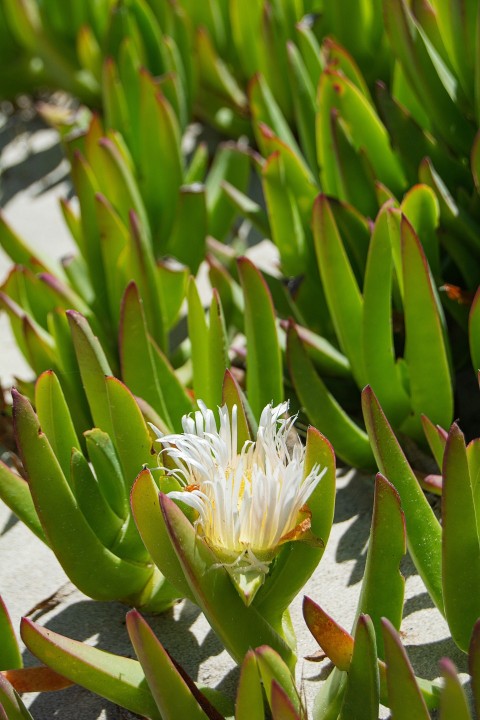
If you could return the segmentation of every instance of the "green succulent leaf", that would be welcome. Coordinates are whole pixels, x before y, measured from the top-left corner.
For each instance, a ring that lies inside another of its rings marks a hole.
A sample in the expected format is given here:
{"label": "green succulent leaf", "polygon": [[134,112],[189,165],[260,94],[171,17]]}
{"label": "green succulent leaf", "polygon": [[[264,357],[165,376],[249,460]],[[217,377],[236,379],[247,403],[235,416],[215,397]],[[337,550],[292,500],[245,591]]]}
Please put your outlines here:
{"label": "green succulent leaf", "polygon": [[469,317],[469,328],[470,350],[474,372],[480,371],[480,290],[478,290],[472,304]]}
{"label": "green succulent leaf", "polygon": [[414,562],[433,600],[441,612],[443,612],[443,600],[441,564],[441,527],[421,489],[415,476],[371,388],[367,386],[362,393],[362,404],[366,426],[378,466],[383,475],[394,485],[400,497],[402,508],[405,515],[408,548]]}
{"label": "green succulent leaf", "polygon": [[48,544],[31,495],[29,484],[26,480],[15,473],[4,463],[0,461],[0,496],[2,500],[10,509],[39,539]]}
{"label": "green succulent leaf", "polygon": [[[123,524],[123,519],[117,516],[103,495],[97,479],[93,473],[88,462],[79,451],[73,450],[71,458],[70,477],[71,486],[80,509],[94,532],[105,546],[112,550],[116,538]],[[102,486],[104,484],[102,476]]]}
{"label": "green succulent leaf", "polygon": [[317,146],[319,166],[325,171],[328,167],[331,173],[335,172],[334,158],[328,155],[329,151],[327,138],[331,137],[330,126],[332,110],[336,110],[344,122],[355,150],[364,152],[378,179],[395,193],[399,193],[405,188],[405,178],[399,161],[391,148],[388,134],[369,101],[353,83],[338,71],[327,67],[322,75],[318,90],[318,100],[320,111],[317,116]]}
{"label": "green succulent leaf", "polygon": [[226,196],[222,184],[224,180],[243,193],[247,191],[250,172],[250,159],[247,153],[240,146],[233,143],[225,143],[218,148],[205,184],[208,219],[208,233],[219,240],[224,240],[231,228],[236,214],[235,209]]}
{"label": "green succulent leaf", "polygon": [[205,244],[207,233],[207,212],[206,189],[197,182],[189,185],[184,185],[180,187],[175,219],[170,237],[166,246],[166,253],[185,265],[189,268],[191,273],[195,276],[205,255]]}
{"label": "green succulent leaf", "polygon": [[439,468],[442,469],[444,453],[447,437],[447,432],[438,425],[436,425],[426,416],[422,414],[421,419],[424,432],[431,451],[436,461]]}
{"label": "green succulent leaf", "polygon": [[[35,506],[49,543],[66,573],[79,589],[92,597],[105,600],[127,598],[139,592],[147,583],[152,573],[151,567],[122,560],[106,549],[90,527],[81,511],[47,439],[42,431],[30,405],[26,399],[14,391],[14,416],[15,430],[23,462],[26,469]],[[59,516],[64,520],[58,524]]]}
{"label": "green succulent leaf", "polygon": [[441,695],[440,702],[440,710],[439,714],[440,720],[448,720],[453,717],[457,720],[471,720],[471,717],[466,696],[459,678],[454,664],[447,658],[443,658],[440,662],[440,666],[444,680],[444,684]]}
{"label": "green succulent leaf", "polygon": [[384,618],[383,626],[388,694],[388,698],[393,718],[397,720],[430,720],[430,716],[414,675],[412,667],[397,632],[388,620]]}
{"label": "green succulent leaf", "polygon": [[477,620],[474,626],[469,646],[468,661],[468,666],[471,679],[473,701],[476,713],[479,714],[480,708],[480,620]]}
{"label": "green succulent leaf", "polygon": [[222,719],[218,712],[214,715],[204,712],[201,705],[190,689],[179,670],[145,621],[135,609],[127,613],[127,627],[132,644],[143,668],[150,689],[163,720],[173,720],[180,715],[193,720],[204,720],[209,718]]}
{"label": "green succulent leaf", "polygon": [[[445,338],[445,323],[439,300],[433,284],[425,256],[417,237],[409,223],[403,218],[402,223],[402,247],[405,325],[405,359],[408,365],[412,408],[418,414],[424,413],[434,422],[444,426],[449,426],[453,415],[453,392],[448,353]],[[429,354],[424,353],[424,348],[429,348]],[[431,363],[431,356],[436,359]]]}
{"label": "green succulent leaf", "polygon": [[131,282],[126,288],[122,303],[119,341],[122,375],[124,381],[133,394],[142,398],[154,408],[167,426],[172,424],[167,410],[163,391],[157,374],[153,348],[149,338],[145,315],[143,309],[143,302],[139,295],[137,286]]}
{"label": "green succulent leaf", "polygon": [[363,300],[355,278],[328,200],[324,195],[320,195],[315,202],[313,214],[313,231],[318,264],[329,308],[341,348],[349,360],[354,377],[361,387],[364,383],[365,373],[363,357],[359,351],[362,347],[362,336]]}
{"label": "green succulent leaf", "polygon": [[264,703],[262,689],[256,655],[254,650],[250,649],[246,654],[241,666],[240,676],[238,686],[235,707],[235,720],[265,720]]}
{"label": "green succulent leaf", "polygon": [[373,623],[368,615],[361,614],[358,619],[355,632],[353,655],[349,668],[346,692],[340,715],[340,720],[377,720],[379,711],[380,685],[376,645],[376,633]]}
{"label": "green succulent leaf", "polygon": [[[179,597],[186,597],[195,602],[195,595],[190,588],[166,528],[160,506],[158,486],[155,482],[150,471],[146,468],[138,476],[132,489],[131,498],[132,510],[139,533],[153,561],[177,591]],[[177,487],[172,489],[178,489],[178,482]]]}
{"label": "green succulent leaf", "polygon": [[58,673],[117,704],[152,720],[163,720],[147,684],[146,678],[139,662],[128,658],[117,656],[80,642],[66,638],[29,620],[24,618],[21,625],[22,639],[30,650],[41,660]]}
{"label": "green succulent leaf", "polygon": [[[464,437],[455,422],[450,430],[446,444],[443,465],[442,520],[442,562],[443,590],[445,613],[453,638],[462,650],[467,651],[473,627],[480,614],[480,606],[477,589],[480,585],[480,545],[478,535],[477,522]],[[465,563],[464,557],[468,557],[468,563]]]}
{"label": "green succulent leaf", "polygon": [[393,485],[378,473],[375,484],[375,496],[371,530],[365,570],[358,607],[359,613],[369,616],[376,635],[375,647],[379,658],[384,658],[384,653],[381,626],[381,619],[386,617],[398,631],[402,618],[405,581],[400,571],[399,567],[406,550],[405,519],[401,508],[399,494]]}
{"label": "green succulent leaf", "polygon": [[107,397],[105,382],[105,376],[113,374],[103,349],[98,339],[93,333],[88,321],[79,313],[74,311],[68,311],[67,314],[83,385],[88,399],[95,426],[112,436],[113,431]]}
{"label": "green succulent leaf", "polygon": [[411,86],[427,111],[430,118],[447,143],[458,151],[468,155],[473,139],[473,130],[460,110],[456,83],[449,70],[435,50],[405,1],[383,0],[385,25],[393,51],[400,62]]}
{"label": "green succulent leaf", "polygon": [[393,274],[395,266],[395,257],[400,236],[399,231],[399,215],[397,211],[385,205],[377,217],[373,232],[368,255],[363,290],[364,295],[362,344],[366,378],[377,395],[393,425],[398,426],[410,412],[410,400],[403,385],[400,367],[396,359],[392,329],[392,296]]}
{"label": "green succulent leaf", "polygon": [[23,667],[23,663],[18,643],[12,625],[8,611],[1,596],[0,597],[0,635],[1,641],[0,654],[0,670],[9,670]]}
{"label": "green succulent leaf", "polygon": [[0,716],[1,720],[34,720],[26,708],[18,694],[2,674],[0,672]]}
{"label": "green succulent leaf", "polygon": [[259,270],[257,270],[251,261],[244,257],[238,260],[238,269],[245,299],[245,332],[247,340],[247,394],[249,402],[255,417],[259,418],[264,407],[271,402],[274,406],[283,399],[283,378],[281,356],[275,319],[275,314],[272,299],[267,286]]}
{"label": "green succulent leaf", "polygon": [[[140,84],[140,121],[139,160],[140,178],[139,187],[144,197],[152,232],[153,246],[157,255],[163,254],[174,224],[179,189],[182,182],[183,171],[180,150],[180,142],[178,122],[169,103],[161,92],[156,82],[146,70],[142,70]],[[145,227],[144,218],[140,215],[140,221]]]}
{"label": "green succulent leaf", "polygon": [[[291,706],[291,708],[295,713],[299,713],[301,709],[301,702],[295,684],[294,680],[289,669],[277,652],[266,646],[256,648],[255,653],[258,668],[269,704],[274,713],[273,708],[275,695],[274,684],[276,684],[282,691],[288,703],[284,703],[285,707]],[[279,699],[275,702],[279,703]]]}
{"label": "green succulent leaf", "polygon": [[35,404],[40,426],[48,439],[66,478],[69,478],[71,455],[74,448],[80,451],[80,444],[75,431],[69,409],[58,378],[53,371],[47,371],[38,378],[35,388]]}

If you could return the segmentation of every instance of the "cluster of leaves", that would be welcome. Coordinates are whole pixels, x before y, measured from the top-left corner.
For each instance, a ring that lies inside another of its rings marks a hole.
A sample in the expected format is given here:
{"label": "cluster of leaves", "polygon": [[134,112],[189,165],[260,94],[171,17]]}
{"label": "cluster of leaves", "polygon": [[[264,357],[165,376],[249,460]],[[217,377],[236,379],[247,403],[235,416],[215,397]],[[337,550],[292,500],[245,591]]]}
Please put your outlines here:
{"label": "cluster of leaves", "polygon": [[[361,469],[379,468],[387,480],[378,478],[367,569],[353,639],[307,600],[305,619],[336,668],[315,704],[314,718],[350,717],[366,690],[371,701],[362,717],[375,718],[381,701],[402,717],[398,698],[407,695],[420,718],[438,701],[438,691],[414,679],[398,639],[403,603],[403,584],[397,568],[407,544],[418,571],[460,649],[470,652],[472,676],[476,684],[480,573],[477,439],[467,445],[453,418],[463,413],[454,396],[457,373],[480,367],[480,205],[478,200],[480,171],[477,0],[413,2],[407,0],[226,2],[135,0],[72,3],[2,0],[0,7],[0,54],[4,68],[15,55],[19,76],[0,77],[5,95],[41,85],[66,89],[102,112],[83,120],[44,108],[44,114],[60,131],[71,167],[79,214],[65,201],[61,207],[78,251],[58,265],[42,259],[0,218],[0,241],[15,264],[1,289],[0,304],[8,314],[18,344],[38,379],[14,394],[14,428],[26,478],[0,464],[0,496],[53,551],[76,586],[95,599],[117,599],[159,611],[181,596],[196,601],[237,663],[244,662],[242,676],[254,698],[260,697],[260,675],[274,718],[303,716],[289,673],[295,662],[287,607],[321,558],[321,551],[289,544],[277,559],[262,589],[248,609],[178,507],[163,496],[177,482],[154,469],[149,421],[166,432],[181,430],[181,419],[200,397],[210,406],[243,406],[246,438],[265,405],[289,395],[304,417],[329,438],[340,458]],[[232,710],[214,710],[152,638],[139,615],[131,615],[128,627],[143,669],[133,665],[130,698],[148,683],[146,704],[123,704],[150,717],[174,715],[159,687],[168,677],[197,717],[232,716]],[[326,542],[333,517],[334,459],[326,439],[309,430],[306,449],[329,471],[312,501],[318,533]],[[231,244],[240,215],[278,247],[281,278],[260,271]],[[193,116],[238,139],[218,146],[213,156],[202,143],[186,160],[181,136]],[[395,434],[431,451],[442,474],[425,476],[411,469]],[[444,663],[445,688],[440,701],[441,713],[469,717],[454,670]],[[206,258],[214,291],[207,314],[194,277]],[[117,660],[99,661],[105,675],[80,671],[72,679],[98,691]],[[26,625],[25,640],[39,656],[49,639]],[[442,495],[442,523],[437,521],[421,487]],[[59,658],[85,652],[53,640]],[[261,181],[262,200],[249,194],[252,169]],[[240,687],[236,717],[252,710]],[[109,696],[121,705],[124,689],[114,682]],[[218,577],[214,597],[204,575],[207,568]],[[236,607],[235,628],[220,607]],[[103,569],[102,585],[91,573],[91,563]],[[67,675],[68,663],[59,660],[57,671]],[[274,649],[247,653],[265,643]],[[247,402],[234,377],[246,388]],[[261,665],[267,653],[271,670]]]}

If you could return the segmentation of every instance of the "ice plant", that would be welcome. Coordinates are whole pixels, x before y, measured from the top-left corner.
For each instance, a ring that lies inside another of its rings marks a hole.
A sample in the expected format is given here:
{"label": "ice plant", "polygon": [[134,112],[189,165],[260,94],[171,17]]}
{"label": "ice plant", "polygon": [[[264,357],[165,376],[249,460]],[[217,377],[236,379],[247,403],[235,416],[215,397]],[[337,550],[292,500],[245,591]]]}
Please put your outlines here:
{"label": "ice plant", "polygon": [[322,543],[312,536],[309,510],[305,504],[325,472],[317,463],[304,478],[305,447],[298,438],[291,439],[296,416],[285,418],[288,401],[275,406],[268,404],[262,412],[255,441],[248,440],[238,448],[237,407],[233,406],[231,416],[226,404],[219,409],[219,427],[214,412],[198,401],[199,410],[182,418],[184,433],[164,435],[158,432],[158,441],[163,445],[160,460],[165,452],[173,461],[176,469],[167,471],[174,475],[183,486],[183,490],[170,492],[169,496],[190,506],[197,514],[195,526],[243,593],[248,589],[249,602],[263,581],[272,561],[284,542],[299,539]]}

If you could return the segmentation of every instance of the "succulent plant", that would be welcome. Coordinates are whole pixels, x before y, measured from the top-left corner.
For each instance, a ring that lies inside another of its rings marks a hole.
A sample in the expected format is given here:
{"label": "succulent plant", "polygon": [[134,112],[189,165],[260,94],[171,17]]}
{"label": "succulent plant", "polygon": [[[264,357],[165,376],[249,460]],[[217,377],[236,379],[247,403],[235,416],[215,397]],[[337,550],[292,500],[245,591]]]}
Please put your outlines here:
{"label": "succulent plant", "polygon": [[425,417],[423,421],[427,438],[441,468],[441,478],[426,478],[426,485],[441,493],[441,523],[437,519],[388,423],[377,399],[370,388],[365,388],[363,398],[365,421],[379,468],[398,489],[405,515],[408,542],[410,554],[436,606],[445,616],[454,640],[462,650],[467,651],[473,628],[480,614],[477,600],[480,583],[478,559],[480,555],[477,522],[476,518],[478,501],[476,487],[478,471],[477,461],[478,439],[474,439],[466,447],[464,435],[457,424],[453,423],[448,433]]}
{"label": "succulent plant", "polygon": [[280,656],[268,646],[260,646],[247,652],[242,662],[237,694],[235,704],[219,692],[196,684],[179,664],[165,649],[142,617],[135,609],[127,613],[126,626],[138,660],[113,655],[54,633],[26,619],[22,620],[22,637],[30,649],[71,680],[102,696],[151,720],[173,720],[181,715],[197,720],[220,720],[234,717],[238,720],[254,717],[261,720],[265,717],[264,700],[265,696],[274,719],[290,718],[300,720],[307,716],[289,669]]}

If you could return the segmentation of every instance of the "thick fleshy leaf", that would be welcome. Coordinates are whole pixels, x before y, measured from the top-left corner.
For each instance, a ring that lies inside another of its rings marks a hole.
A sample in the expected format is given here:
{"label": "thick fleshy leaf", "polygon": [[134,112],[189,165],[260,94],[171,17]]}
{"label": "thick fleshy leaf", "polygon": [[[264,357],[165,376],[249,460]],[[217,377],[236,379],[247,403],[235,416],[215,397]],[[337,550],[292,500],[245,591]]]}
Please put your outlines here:
{"label": "thick fleshy leaf", "polygon": [[317,174],[318,168],[316,153],[315,123],[316,103],[315,84],[313,84],[304,60],[300,51],[294,43],[289,41],[287,47],[291,85],[297,88],[293,95],[294,112],[301,145],[312,172]]}
{"label": "thick fleshy leaf", "polygon": [[195,276],[205,255],[205,244],[207,233],[207,215],[206,192],[204,186],[197,182],[189,185],[183,185],[180,189],[176,214],[171,234],[166,247],[166,252],[188,267],[191,273]]}
{"label": "thick fleshy leaf", "polygon": [[[140,592],[147,583],[152,573],[151,567],[122,560],[106,549],[91,529],[81,511],[45,435],[41,431],[36,417],[29,403],[14,391],[14,421],[17,440],[28,476],[33,499],[50,545],[66,573],[79,589],[92,597],[105,600],[126,598]],[[58,517],[63,517],[63,522],[59,524]]]}
{"label": "thick fleshy leaf", "polygon": [[362,395],[362,404],[366,426],[378,466],[383,475],[393,484],[399,494],[406,524],[408,549],[417,568],[435,604],[443,613],[443,599],[441,575],[441,527],[421,489],[415,476],[371,388],[367,386]]}
{"label": "thick fleshy leaf", "polygon": [[405,214],[421,242],[426,259],[434,277],[438,279],[440,275],[439,241],[436,233],[439,222],[440,209],[438,200],[433,190],[426,185],[417,184],[406,193],[401,204],[401,210]]}
{"label": "thick fleshy leaf", "polygon": [[21,625],[21,633],[23,641],[34,654],[58,673],[117,704],[152,720],[162,720],[149,688],[140,663],[134,660],[112,654],[80,642],[66,638],[29,620],[24,618]]}
{"label": "thick fleshy leaf", "polygon": [[129,242],[129,234],[127,225],[123,222],[118,213],[104,195],[97,193],[95,206],[100,235],[100,244],[105,271],[106,281],[106,287],[108,295],[110,315],[116,329],[118,325],[120,313],[120,305],[127,279],[121,271],[120,260],[125,248]]}
{"label": "thick fleshy leaf", "polygon": [[[258,131],[262,139],[263,155],[268,158],[264,165],[265,169],[273,158],[268,156],[277,156],[279,169],[277,171],[279,175],[278,179],[281,184],[291,195],[297,205],[300,218],[305,225],[309,220],[312,206],[319,189],[318,183],[306,164],[302,156],[297,153],[283,140],[276,135],[267,124],[260,123]],[[273,214],[269,215],[273,221]]]}
{"label": "thick fleshy leaf", "polygon": [[139,295],[137,286],[131,282],[126,289],[122,302],[121,316],[119,336],[119,346],[121,361],[122,377],[125,383],[135,396],[139,396],[151,405],[161,417],[165,424],[170,425],[171,421],[167,410],[163,393],[157,374],[153,356],[153,350],[149,339],[143,307],[143,302]]}
{"label": "thick fleshy leaf", "polygon": [[193,385],[196,397],[203,400],[209,408],[215,406],[208,403],[209,395],[209,372],[210,368],[208,354],[208,326],[205,313],[195,280],[192,276],[189,282],[187,293],[188,309],[188,329],[191,342],[191,352],[193,371]]}
{"label": "thick fleshy leaf", "polygon": [[[135,609],[127,613],[127,628],[133,646],[142,666],[150,689],[163,720],[174,720],[180,716],[194,720],[204,720],[214,716],[205,713],[197,700],[192,693],[170,657],[145,621]],[[222,718],[217,712],[215,718]]]}
{"label": "thick fleshy leaf", "polygon": [[[172,230],[178,199],[178,192],[182,179],[182,165],[180,151],[178,122],[170,105],[151,76],[146,70],[141,70],[140,116],[140,186],[148,213],[151,225],[155,251],[157,255],[163,254],[167,240]],[[157,168],[162,168],[160,174]]]}
{"label": "thick fleshy leaf", "polygon": [[81,434],[87,429],[93,427],[93,422],[87,398],[82,385],[78,380],[79,376],[79,366],[77,360],[72,336],[67,316],[64,311],[60,310],[51,313],[49,317],[49,331],[54,339],[56,349],[58,366],[56,373],[60,381],[75,428],[77,435],[81,441]]}
{"label": "thick fleshy leaf", "polygon": [[[381,81],[376,88],[376,96],[382,117],[389,131],[392,144],[402,158],[402,164],[411,186],[418,181],[418,170],[420,162],[426,157],[430,158],[451,191],[457,186],[469,186],[470,180],[467,175],[467,168],[445,149],[432,134],[424,130],[398,98],[398,92],[394,85],[395,97],[393,97],[388,88]],[[396,64],[396,75],[400,75]]]}
{"label": "thick fleshy leaf", "polygon": [[101,251],[100,236],[97,218],[95,196],[100,190],[95,174],[90,165],[79,151],[75,151],[72,160],[72,174],[74,183],[79,200],[82,225],[81,242],[79,249],[88,267],[89,277],[95,296],[96,306],[104,315],[104,308],[108,308],[108,301],[104,267]]}
{"label": "thick fleshy leaf", "polygon": [[459,678],[454,664],[447,658],[443,658],[440,662],[440,666],[444,681],[444,686],[442,690],[440,702],[440,711],[439,716],[440,720],[451,720],[453,717],[456,720],[471,720],[471,717],[466,696]]}
{"label": "thick fleshy leaf", "polygon": [[74,311],[68,311],[67,313],[83,384],[85,390],[96,427],[111,435],[113,431],[105,383],[105,376],[113,374],[98,338],[94,336],[91,328],[87,321],[81,314]]}
{"label": "thick fleshy leaf", "polygon": [[28,712],[18,694],[4,676],[0,672],[0,716],[1,720],[33,720],[32,716]]}
{"label": "thick fleshy leaf", "polygon": [[48,271],[48,267],[24,241],[8,224],[4,215],[0,212],[0,243],[3,249],[15,264],[30,268],[33,272],[37,273],[43,270]]}
{"label": "thick fleshy leaf", "polygon": [[249,416],[252,413],[245,407],[246,400],[238,384],[230,370],[226,370],[224,376],[222,392],[222,405],[226,404],[231,414],[234,405],[237,409],[237,449],[240,453],[246,442],[252,440],[252,435],[251,420]]}
{"label": "thick fleshy leaf", "polygon": [[270,703],[272,714],[272,720],[301,720],[301,717],[296,710],[295,706],[286,692],[276,679],[273,679],[271,685],[271,694]]}
{"label": "thick fleshy leaf", "polygon": [[467,652],[473,627],[480,615],[480,599],[477,591],[480,586],[480,548],[472,489],[464,437],[458,426],[454,423],[450,430],[445,449],[443,466],[442,517],[442,572],[445,615],[454,640],[462,650]]}
{"label": "thick fleshy leaf", "polygon": [[305,232],[297,203],[294,194],[285,181],[285,169],[280,152],[275,152],[269,156],[262,169],[262,182],[267,205],[272,239],[279,251],[281,259],[283,273],[288,276],[295,276],[305,272],[306,254],[306,243]]}
{"label": "thick fleshy leaf", "polygon": [[79,507],[94,532],[105,546],[114,551],[114,542],[124,522],[113,510],[102,493],[105,484],[104,479],[100,474],[102,482],[101,486],[93,473],[89,463],[79,451],[74,450],[71,457],[70,476],[71,486]]}
{"label": "thick fleshy leaf", "polygon": [[96,427],[84,433],[89,459],[95,471],[101,493],[116,515],[123,520],[128,512],[127,494],[125,488],[121,465],[111,437]]}
{"label": "thick fleshy leaf", "polygon": [[288,667],[279,655],[269,647],[264,646],[256,648],[255,653],[258,667],[267,698],[273,713],[273,699],[275,692],[273,686],[274,682],[278,684],[294,710],[299,712],[301,708],[301,701],[295,686],[295,682]]}
{"label": "thick fleshy leaf", "polygon": [[262,136],[259,130],[260,122],[272,129],[276,136],[286,144],[300,158],[302,158],[302,154],[293,134],[264,77],[257,73],[250,82],[249,87],[249,95],[250,107],[254,121],[254,130],[259,147],[263,149]]}
{"label": "thick fleshy leaf", "polygon": [[447,438],[447,434],[445,430],[439,426],[431,422],[428,417],[422,414],[421,419],[424,432],[431,451],[436,461],[439,468],[442,468],[445,446]]}
{"label": "thick fleshy leaf", "polygon": [[301,342],[295,326],[291,323],[287,336],[287,357],[290,375],[299,398],[306,411],[310,421],[322,432],[329,437],[339,457],[348,463],[358,467],[369,469],[374,465],[374,458],[366,433],[360,429],[341,407],[327,389],[315,369],[304,347]]}
{"label": "thick fleshy leaf", "polygon": [[419,26],[405,0],[383,0],[385,25],[392,48],[402,65],[404,72],[417,96],[422,102],[432,122],[448,144],[463,153],[468,155],[474,135],[473,130],[460,110],[455,90],[456,84],[449,70],[435,51],[425,34]]}
{"label": "thick fleshy leaf", "polygon": [[397,632],[388,620],[384,619],[383,623],[384,641],[387,671],[388,700],[393,720],[430,720],[430,716],[420,690],[416,682],[412,667]]}
{"label": "thick fleshy leaf", "polygon": [[477,291],[471,307],[469,318],[469,329],[470,349],[473,367],[475,372],[480,371],[480,289]]}
{"label": "thick fleshy leaf", "polygon": [[338,720],[347,684],[347,674],[344,672],[334,667],[327,679],[321,686],[315,700],[313,711],[313,720]]}
{"label": "thick fleshy leaf", "polygon": [[318,264],[328,304],[340,346],[350,362],[353,374],[358,384],[363,386],[365,375],[363,356],[359,351],[362,347],[362,333],[363,301],[327,198],[321,194],[315,202],[313,214],[313,228]]}
{"label": "thick fleshy leaf", "polygon": [[472,635],[469,647],[468,660],[468,666],[471,679],[472,693],[475,710],[478,716],[480,713],[480,620],[477,620],[473,629]]}
{"label": "thick fleshy leaf", "polygon": [[410,412],[410,400],[403,385],[400,369],[396,359],[392,329],[392,291],[394,260],[400,239],[399,226],[399,212],[386,205],[380,212],[376,220],[369,249],[363,289],[364,295],[363,322],[363,341],[362,345],[366,377],[379,399],[387,415],[394,426],[398,426]]}
{"label": "thick fleshy leaf", "polygon": [[402,618],[405,581],[400,571],[400,564],[406,551],[405,519],[401,508],[399,495],[393,486],[379,473],[375,483],[375,496],[371,530],[365,570],[358,607],[360,613],[370,616],[376,635],[376,646],[379,659],[384,657],[381,623],[381,618],[388,618],[395,628],[399,630]]}
{"label": "thick fleshy leaf", "polygon": [[[445,323],[438,297],[434,288],[425,256],[418,239],[409,223],[403,218],[402,223],[402,247],[404,294],[405,334],[405,359],[408,365],[412,407],[417,414],[425,413],[434,423],[449,427],[453,414],[453,393],[448,354],[445,338]],[[424,353],[424,348],[429,348],[428,354]],[[431,357],[435,359],[432,364]]]}
{"label": "thick fleshy leaf", "polygon": [[[188,281],[190,275],[189,268],[185,265],[178,262],[173,258],[168,257],[157,261],[156,266],[158,291],[162,310],[162,314],[167,332],[172,330],[176,325],[182,310],[182,306],[185,300]],[[201,260],[205,259],[203,250]],[[192,243],[194,242],[193,237],[189,236]]]}
{"label": "thick fleshy leaf", "polygon": [[73,447],[80,451],[80,444],[76,434],[68,407],[58,379],[52,371],[47,371],[38,378],[35,388],[35,404],[40,426],[48,439],[57,458],[67,480],[69,477],[71,455]]}
{"label": "thick fleshy leaf", "polygon": [[168,342],[166,323],[166,313],[162,301],[162,296],[159,289],[160,276],[156,266],[153,251],[150,245],[148,229],[140,220],[138,216],[132,211],[129,216],[131,241],[128,245],[125,252],[122,256],[122,271],[137,284],[140,296],[144,302],[144,310],[149,331],[154,339],[163,350],[167,348]]}
{"label": "thick fleshy leaf", "polygon": [[43,542],[47,542],[43,529],[34,505],[30,490],[29,484],[26,480],[15,473],[6,465],[0,461],[0,496],[2,500],[19,519]]}
{"label": "thick fleshy leaf", "polygon": [[209,383],[209,402],[208,407],[216,407],[221,405],[222,399],[222,392],[224,375],[230,364],[228,353],[228,340],[220,297],[214,288],[210,305],[209,318],[208,345],[209,371],[210,380]]}
{"label": "thick fleshy leaf", "polygon": [[303,614],[307,625],[310,631],[320,646],[327,656],[334,664],[338,669],[346,671],[350,666],[354,649],[354,638],[348,633],[329,616],[323,609],[306,595],[303,602]]}
{"label": "thick fleshy leaf", "polygon": [[[160,508],[158,487],[149,469],[144,469],[138,476],[132,489],[131,498],[131,505],[136,524],[143,541],[153,561],[177,591],[179,597],[187,597],[194,603],[196,598],[191,591],[166,529],[164,519]],[[170,488],[163,485],[163,491],[179,490],[179,482],[173,481]]]}
{"label": "thick fleshy leaf", "polygon": [[247,394],[249,402],[255,417],[259,418],[264,407],[269,403],[278,404],[283,398],[283,378],[281,356],[275,319],[275,313],[270,293],[260,272],[251,261],[244,257],[238,261],[238,269],[245,298],[245,332],[247,340]]}
{"label": "thick fleshy leaf", "polygon": [[474,438],[467,446],[467,459],[470,476],[473,499],[477,522],[477,531],[480,538],[480,454],[480,438]]}
{"label": "thick fleshy leaf", "polygon": [[322,75],[318,92],[320,111],[317,117],[317,145],[319,165],[323,168],[325,163],[326,141],[330,136],[329,127],[332,110],[337,111],[345,123],[356,150],[361,148],[375,172],[375,176],[395,193],[400,193],[404,187],[405,180],[400,163],[391,148],[388,133],[378,117],[373,106],[357,87],[338,71],[328,68]]}
{"label": "thick fleshy leaf", "polygon": [[233,143],[225,143],[218,148],[205,184],[208,216],[208,233],[219,240],[224,240],[232,225],[235,215],[235,209],[226,196],[222,186],[222,181],[227,181],[241,192],[246,192],[249,178],[250,159],[245,151],[239,146]]}
{"label": "thick fleshy leaf", "polygon": [[254,606],[246,606],[235,588],[229,575],[223,567],[218,567],[218,559],[198,535],[193,527],[175,503],[166,496],[161,494],[160,503],[165,521],[165,526],[191,591],[210,624],[221,640],[227,650],[238,663],[242,660],[249,648],[261,644],[269,645],[280,654],[290,668],[294,667],[295,659],[293,651],[257,611]]}
{"label": "thick fleshy leaf", "polygon": [[21,668],[23,664],[20,652],[8,611],[1,596],[0,597],[0,636],[1,640],[0,647],[0,670],[7,670]]}
{"label": "thick fleshy leaf", "polygon": [[265,720],[264,704],[262,689],[256,657],[254,650],[250,649],[245,656],[241,668],[235,707],[235,720]]}
{"label": "thick fleshy leaf", "polygon": [[346,692],[339,720],[377,720],[379,709],[380,685],[374,625],[368,615],[361,615],[358,619],[355,634],[353,655],[349,668]]}
{"label": "thick fleshy leaf", "polygon": [[[122,473],[126,496],[128,497],[138,472],[146,465],[150,463],[152,458],[152,444],[150,434],[140,409],[133,396],[125,385],[115,378],[107,377],[106,382],[108,399],[111,410],[113,429],[113,440],[122,468]],[[122,554],[125,553],[141,562],[147,562],[149,557],[140,538],[132,515],[129,513],[126,518],[121,541],[122,547]]]}

